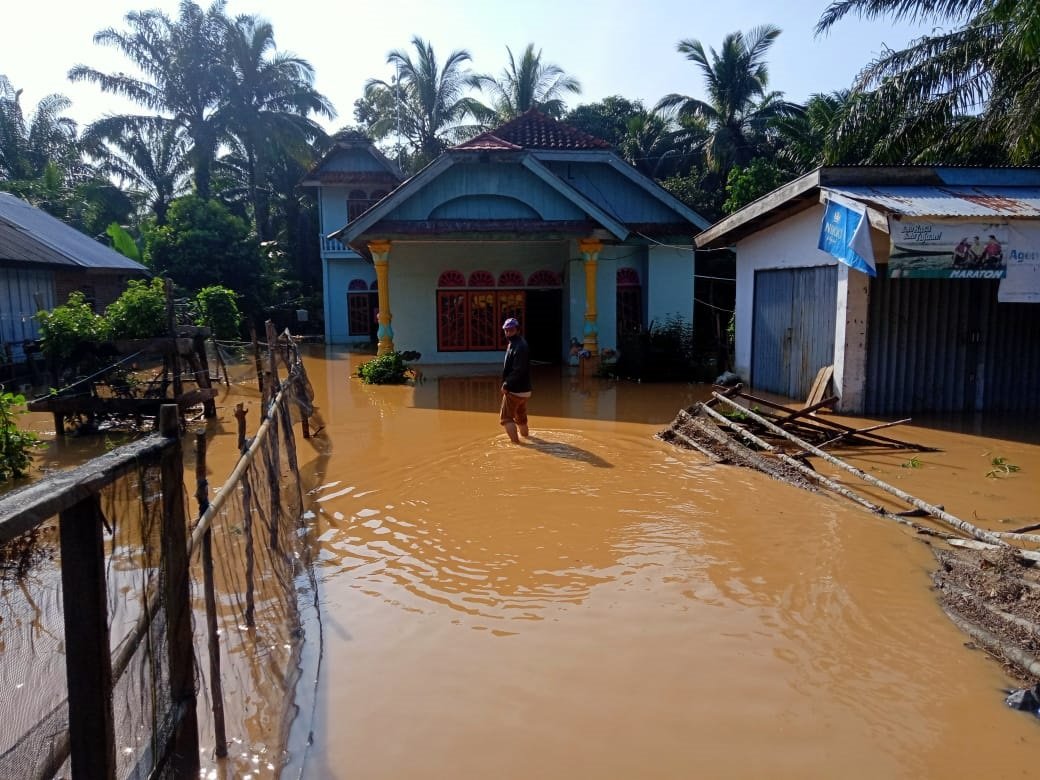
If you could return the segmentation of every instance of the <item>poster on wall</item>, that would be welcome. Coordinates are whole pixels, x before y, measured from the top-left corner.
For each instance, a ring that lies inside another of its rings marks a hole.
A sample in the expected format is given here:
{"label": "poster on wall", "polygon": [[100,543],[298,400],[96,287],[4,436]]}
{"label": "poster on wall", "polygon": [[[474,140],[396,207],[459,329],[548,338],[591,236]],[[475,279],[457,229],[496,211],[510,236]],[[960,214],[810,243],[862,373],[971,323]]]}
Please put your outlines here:
{"label": "poster on wall", "polygon": [[1010,224],[1010,244],[1006,262],[1006,276],[1002,278],[998,290],[998,301],[1005,303],[1040,303],[1040,222],[1016,222]]}
{"label": "poster on wall", "polygon": [[1006,276],[1008,258],[1011,251],[1009,227],[1006,222],[974,222],[955,220],[898,219],[890,216],[889,223],[891,244],[887,276],[895,278],[990,279],[1002,279]]}

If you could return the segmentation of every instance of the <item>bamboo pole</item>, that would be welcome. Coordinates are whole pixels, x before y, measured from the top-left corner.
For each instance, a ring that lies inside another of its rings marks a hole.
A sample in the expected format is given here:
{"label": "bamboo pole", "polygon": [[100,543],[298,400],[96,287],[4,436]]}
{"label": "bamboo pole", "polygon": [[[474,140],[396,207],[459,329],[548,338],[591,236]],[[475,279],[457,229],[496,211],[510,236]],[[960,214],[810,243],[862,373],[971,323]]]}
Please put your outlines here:
{"label": "bamboo pole", "polygon": [[[211,705],[214,721],[215,755],[223,759],[228,754],[227,745],[221,672],[219,636],[217,620],[212,543],[212,527],[207,527],[203,535],[201,560],[202,559],[210,673]],[[206,436],[204,431],[198,431],[195,436],[196,460],[196,497],[198,502],[200,518],[209,507],[206,461]]]}
{"label": "bamboo pole", "polygon": [[806,476],[818,482],[822,485],[869,510],[874,514],[884,518],[912,528],[919,532],[946,537],[950,535],[926,528],[905,518],[888,511],[848,488],[823,475],[795,459],[785,454],[733,421],[710,408],[702,407],[702,411],[733,430],[743,438],[766,451],[775,454],[777,458]]}
{"label": "bamboo pole", "polygon": [[717,393],[712,393],[715,397],[759,423],[777,435],[787,439],[804,450],[824,459],[828,462],[857,476],[861,479],[894,495],[906,502],[926,512],[931,516],[977,539],[1004,547],[1010,546],[991,532],[983,530],[889,484],[798,438],[756,413]]}
{"label": "bamboo pole", "polygon": [[989,653],[999,659],[1006,659],[1035,677],[1040,677],[1040,661],[1014,646],[1004,641],[992,633],[978,625],[963,618],[949,607],[943,606],[944,611],[952,622],[964,632],[970,636]]}

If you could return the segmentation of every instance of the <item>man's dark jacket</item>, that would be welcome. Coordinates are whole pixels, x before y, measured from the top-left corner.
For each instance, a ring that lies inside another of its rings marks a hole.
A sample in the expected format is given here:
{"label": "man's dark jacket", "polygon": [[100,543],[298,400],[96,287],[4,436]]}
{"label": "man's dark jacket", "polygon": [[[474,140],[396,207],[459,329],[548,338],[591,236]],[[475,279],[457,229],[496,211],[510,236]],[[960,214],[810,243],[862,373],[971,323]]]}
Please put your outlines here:
{"label": "man's dark jacket", "polygon": [[507,391],[513,393],[522,393],[531,392],[529,353],[528,343],[517,333],[509,339],[509,343],[504,360],[502,376]]}

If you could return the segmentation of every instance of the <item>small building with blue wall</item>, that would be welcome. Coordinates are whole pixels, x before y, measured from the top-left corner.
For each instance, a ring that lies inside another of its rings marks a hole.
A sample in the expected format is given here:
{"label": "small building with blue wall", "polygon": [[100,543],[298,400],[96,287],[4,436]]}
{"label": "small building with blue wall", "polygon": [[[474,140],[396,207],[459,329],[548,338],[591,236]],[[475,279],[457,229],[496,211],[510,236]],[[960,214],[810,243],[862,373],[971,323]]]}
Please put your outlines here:
{"label": "small building with blue wall", "polygon": [[361,324],[360,281],[354,298],[349,287],[355,279],[375,282],[375,317],[380,354],[394,349],[419,351],[424,363],[472,363],[500,361],[504,343],[499,326],[510,315],[519,319],[535,360],[561,364],[575,339],[593,356],[617,346],[618,334],[677,317],[692,323],[694,271],[692,236],[708,225],[705,220],[618,156],[606,142],[533,110],[448,151],[358,216],[344,212],[346,188],[329,186],[327,163],[314,181],[321,189],[325,286],[327,337],[332,344],[356,340],[350,323]]}
{"label": "small building with blue wall", "polygon": [[308,173],[301,185],[317,188],[321,230],[319,237],[324,297],[325,339],[327,343],[340,344],[375,341],[376,277],[371,260],[328,234],[359,216],[397,187],[405,179],[397,167],[386,158],[363,133],[345,130],[336,136],[334,146]]}

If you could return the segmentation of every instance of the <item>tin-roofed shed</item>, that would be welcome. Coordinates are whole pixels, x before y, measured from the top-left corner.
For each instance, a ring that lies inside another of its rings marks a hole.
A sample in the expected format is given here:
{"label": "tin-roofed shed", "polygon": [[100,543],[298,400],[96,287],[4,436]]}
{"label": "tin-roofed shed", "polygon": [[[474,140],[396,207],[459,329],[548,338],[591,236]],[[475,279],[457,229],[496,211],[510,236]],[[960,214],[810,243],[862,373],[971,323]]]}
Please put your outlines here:
{"label": "tin-roofed shed", "polygon": [[10,346],[15,360],[22,358],[22,345],[38,336],[37,310],[50,309],[66,301],[70,293],[80,290],[99,312],[122,293],[128,279],[148,275],[145,267],[87,236],[47,213],[8,193],[0,192],[0,343]]}
{"label": "tin-roofed shed", "polygon": [[695,238],[699,248],[735,247],[737,270],[735,369],[758,389],[804,398],[819,368],[833,364],[833,383],[843,411],[890,415],[927,412],[1040,411],[1040,168],[882,167],[822,167],[772,192],[715,224]]}

